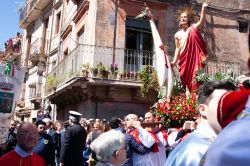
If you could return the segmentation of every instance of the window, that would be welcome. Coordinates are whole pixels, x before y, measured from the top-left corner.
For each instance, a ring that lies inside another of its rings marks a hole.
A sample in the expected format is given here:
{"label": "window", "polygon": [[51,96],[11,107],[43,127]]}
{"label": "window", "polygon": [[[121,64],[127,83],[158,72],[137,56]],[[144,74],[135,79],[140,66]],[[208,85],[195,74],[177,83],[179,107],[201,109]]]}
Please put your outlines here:
{"label": "window", "polygon": [[60,32],[60,28],[61,16],[61,12],[59,12],[56,17],[56,29],[55,27],[56,33],[55,31],[56,34]]}
{"label": "window", "polygon": [[153,65],[153,40],[150,26],[149,21],[142,20],[138,20],[133,18],[127,18],[126,23],[126,43],[125,64],[125,69],[128,71],[137,71],[141,68],[146,65]]}
{"label": "window", "polygon": [[36,95],[36,84],[30,84],[29,87],[29,98],[34,98]]}
{"label": "window", "polygon": [[239,21],[239,32],[242,33],[247,33],[248,29],[248,23],[247,22]]}
{"label": "window", "polygon": [[53,60],[52,63],[52,71],[56,66],[56,60]]}
{"label": "window", "polygon": [[78,33],[78,43],[80,44],[84,44],[84,28],[82,28]]}
{"label": "window", "polygon": [[82,6],[83,2],[83,0],[76,0],[77,5],[77,9],[78,9]]}

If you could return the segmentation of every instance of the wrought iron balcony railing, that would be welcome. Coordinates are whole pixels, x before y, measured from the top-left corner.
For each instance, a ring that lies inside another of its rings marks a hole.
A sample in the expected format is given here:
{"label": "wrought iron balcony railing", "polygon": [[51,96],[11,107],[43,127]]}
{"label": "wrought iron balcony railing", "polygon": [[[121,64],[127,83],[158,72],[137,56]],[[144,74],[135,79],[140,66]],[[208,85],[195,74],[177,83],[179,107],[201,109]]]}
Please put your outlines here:
{"label": "wrought iron balcony railing", "polygon": [[36,56],[38,55],[36,54],[43,54],[41,53],[46,54],[48,51],[48,46],[49,40],[47,40],[43,38],[38,38],[30,44],[30,57],[31,59]]}
{"label": "wrought iron balcony railing", "polygon": [[34,99],[41,98],[42,94],[42,84],[40,83],[36,83],[38,84],[33,84],[29,86],[29,99]]}
{"label": "wrought iron balcony railing", "polygon": [[53,1],[49,0],[28,0],[30,1],[26,1],[26,5],[25,6],[22,10],[20,14],[20,18],[19,23],[20,27],[25,29],[36,19],[41,15],[41,11],[46,8],[49,3],[53,3]]}
{"label": "wrought iron balcony railing", "polygon": [[[111,71],[111,67],[113,54],[113,48],[109,47],[105,47],[88,45],[78,45],[69,55],[58,64],[56,68],[51,71],[48,75],[46,83],[46,89],[53,89],[54,87],[58,87],[62,85],[74,77],[78,76],[82,76],[82,64],[89,64],[92,69],[96,67],[99,62],[101,62],[106,70]],[[126,79],[135,79],[137,76],[139,71],[147,65],[153,65],[154,59],[154,52],[148,51],[139,51],[128,49],[115,48],[115,62],[117,65],[118,70],[118,74],[122,76]],[[90,77],[96,77],[92,74],[89,74]]]}
{"label": "wrought iron balcony railing", "polygon": [[[70,53],[48,74],[45,87],[46,90],[45,95],[55,88],[60,87],[68,81],[77,76],[82,76],[82,64],[89,64],[92,69],[96,68],[97,64],[100,62],[102,63],[105,69],[111,71],[111,67],[113,55],[113,48],[89,45],[79,45]],[[148,51],[141,51],[137,50],[116,48],[115,51],[115,62],[117,65],[119,77],[115,79],[138,81],[137,78],[139,78],[138,73],[140,71],[147,65],[155,66],[155,56],[154,52]],[[236,75],[234,76],[239,76],[241,72],[239,63],[222,61],[208,60],[204,71],[210,75],[214,75],[216,72],[226,73],[230,70]],[[96,77],[92,71],[92,74],[89,74],[88,77]],[[108,79],[112,79],[110,76]]]}
{"label": "wrought iron balcony railing", "polygon": [[242,73],[241,67],[240,64],[241,63],[235,62],[224,61],[212,60],[211,59],[206,61],[207,64],[204,69],[204,70],[208,75],[213,76],[217,73],[219,72],[225,74],[230,74],[232,73],[235,78],[241,75]]}

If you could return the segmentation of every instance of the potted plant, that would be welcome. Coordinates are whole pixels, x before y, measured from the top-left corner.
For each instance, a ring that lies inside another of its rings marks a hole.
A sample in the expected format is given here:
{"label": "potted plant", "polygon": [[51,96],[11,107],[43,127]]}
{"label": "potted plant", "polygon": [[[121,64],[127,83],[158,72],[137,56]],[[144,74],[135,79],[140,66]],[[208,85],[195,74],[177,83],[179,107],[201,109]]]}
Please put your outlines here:
{"label": "potted plant", "polygon": [[47,77],[46,82],[46,88],[48,91],[53,90],[55,90],[56,89],[57,79],[55,75],[51,75]]}
{"label": "potted plant", "polygon": [[195,82],[197,83],[201,83],[202,84],[212,79],[210,77],[207,73],[203,72],[197,72],[194,78]]}
{"label": "potted plant", "polygon": [[107,72],[105,66],[101,63],[103,62],[99,62],[97,65],[98,71],[99,76],[102,78],[106,78],[108,73]]}
{"label": "potted plant", "polygon": [[111,66],[111,76],[113,79],[117,79],[118,73],[118,64],[114,63],[112,63]]}
{"label": "potted plant", "polygon": [[81,64],[81,68],[83,77],[88,77],[89,72],[90,68],[90,64],[88,63],[86,64]]}
{"label": "potted plant", "polygon": [[97,67],[93,67],[90,69],[94,77],[96,77],[98,74],[98,68]]}
{"label": "potted plant", "polygon": [[156,72],[152,66],[149,65],[147,66],[141,71],[139,73],[140,78],[142,82],[141,91],[142,96],[145,97],[147,96],[150,89],[152,89],[156,91],[160,90],[159,89],[159,86],[157,77],[157,73]]}

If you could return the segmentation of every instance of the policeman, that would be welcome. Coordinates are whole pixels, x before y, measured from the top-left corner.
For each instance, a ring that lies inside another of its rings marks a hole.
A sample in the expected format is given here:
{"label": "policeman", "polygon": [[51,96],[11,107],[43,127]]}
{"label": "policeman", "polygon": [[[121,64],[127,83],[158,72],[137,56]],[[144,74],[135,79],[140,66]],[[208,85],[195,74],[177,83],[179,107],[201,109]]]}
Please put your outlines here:
{"label": "policeman", "polygon": [[78,112],[74,111],[69,111],[70,116],[69,117],[69,122],[70,126],[66,129],[64,136],[64,145],[62,145],[61,150],[60,162],[60,166],[82,166],[83,164],[83,155],[82,155],[84,147],[86,143],[86,139],[87,135],[86,130],[81,126],[79,122],[82,114]]}
{"label": "policeman", "polygon": [[46,134],[46,129],[45,131],[46,123],[42,121],[37,121],[36,124],[39,133],[37,145],[34,148],[34,152],[39,155],[44,159],[48,166],[53,165],[54,165],[55,159],[55,150],[52,138],[50,135]]}

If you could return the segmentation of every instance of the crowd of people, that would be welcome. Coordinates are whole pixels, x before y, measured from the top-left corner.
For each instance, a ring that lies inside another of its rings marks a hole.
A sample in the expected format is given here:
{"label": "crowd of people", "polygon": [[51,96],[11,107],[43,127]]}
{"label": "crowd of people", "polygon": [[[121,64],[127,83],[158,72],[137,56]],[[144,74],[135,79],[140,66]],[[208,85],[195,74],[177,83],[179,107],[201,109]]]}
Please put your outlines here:
{"label": "crowd of people", "polygon": [[5,50],[9,49],[10,47],[13,51],[18,52],[20,50],[21,46],[22,35],[18,32],[17,33],[13,38],[9,38],[4,44],[5,44]]}
{"label": "crowd of people", "polygon": [[[146,112],[143,119],[134,114],[129,114],[123,118],[114,117],[109,120],[103,119],[90,119],[82,118],[80,113],[73,111],[69,111],[70,115],[68,120],[64,122],[58,121],[53,122],[50,118],[46,117],[37,120],[34,124],[30,123],[18,123],[12,120],[6,143],[1,149],[4,155],[0,158],[0,165],[18,165],[79,166],[86,166],[90,165],[103,166],[121,165],[128,166],[184,166],[213,165],[217,166],[226,165],[248,165],[250,161],[248,154],[250,147],[248,147],[250,139],[247,128],[250,121],[249,117],[250,101],[250,91],[246,88],[237,89],[235,85],[227,80],[222,81],[211,81],[206,83],[199,89],[198,98],[198,103],[199,117],[194,121],[188,121],[184,123],[182,128],[177,129],[164,127],[158,120],[152,111]],[[241,132],[245,134],[238,137]]]}

